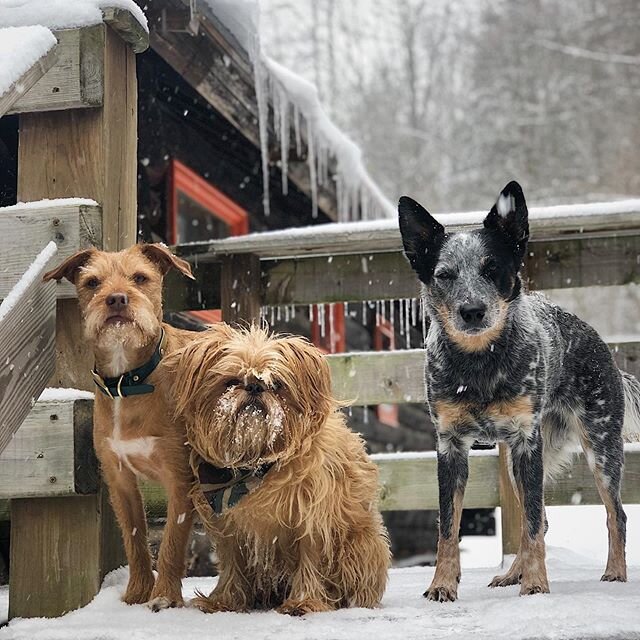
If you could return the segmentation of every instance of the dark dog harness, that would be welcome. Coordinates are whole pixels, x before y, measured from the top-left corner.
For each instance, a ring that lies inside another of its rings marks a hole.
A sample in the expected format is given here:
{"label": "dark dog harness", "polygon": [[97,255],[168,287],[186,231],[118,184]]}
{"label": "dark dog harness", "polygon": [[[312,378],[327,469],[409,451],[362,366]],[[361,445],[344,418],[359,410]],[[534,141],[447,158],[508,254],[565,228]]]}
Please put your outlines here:
{"label": "dark dog harness", "polygon": [[233,507],[245,496],[260,486],[265,476],[272,467],[274,462],[265,463],[254,469],[250,468],[219,468],[204,460],[192,450],[191,459],[191,466],[197,478],[198,483],[197,487],[202,493],[215,515],[221,515],[229,509]]}
{"label": "dark dog harness", "polygon": [[144,382],[148,377],[157,367],[165,353],[166,345],[166,334],[162,328],[160,340],[150,359],[145,363],[139,367],[125,373],[118,377],[110,378],[102,378],[95,368],[91,371],[92,376],[97,387],[107,396],[112,399],[153,393],[155,386]]}

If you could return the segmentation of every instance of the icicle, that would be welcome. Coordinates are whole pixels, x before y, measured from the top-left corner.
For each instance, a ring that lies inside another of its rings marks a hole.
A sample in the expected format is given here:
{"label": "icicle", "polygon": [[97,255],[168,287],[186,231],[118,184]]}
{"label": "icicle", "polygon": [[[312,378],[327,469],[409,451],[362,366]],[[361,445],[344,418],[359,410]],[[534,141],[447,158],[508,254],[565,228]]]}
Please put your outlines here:
{"label": "icicle", "polygon": [[414,328],[417,324],[417,299],[412,297],[411,302],[411,313],[412,321],[411,323]]}
{"label": "icicle", "polygon": [[366,301],[363,301],[362,304],[362,323],[365,327],[367,323],[366,303]]}
{"label": "icicle", "polygon": [[283,92],[280,97],[280,127],[281,163],[282,187],[282,194],[288,195],[288,161],[290,140],[289,105],[286,96]]}
{"label": "icicle", "polygon": [[375,326],[378,327],[380,326],[380,315],[381,317],[380,310],[380,301],[376,301],[375,306],[376,323]]}
{"label": "icicle", "polygon": [[364,424],[368,424],[369,420],[369,410],[368,406],[364,406],[363,409],[363,420]]}
{"label": "icicle", "polygon": [[311,304],[309,306],[309,319],[310,323],[313,323],[314,321],[314,306],[315,305]]}
{"label": "icicle", "polygon": [[288,323],[290,318],[289,313],[289,306],[287,305],[285,305],[284,316],[285,322]]}
{"label": "icicle", "polygon": [[276,318],[279,323],[281,320],[281,307],[278,305],[277,307]]}
{"label": "icicle", "polygon": [[386,301],[384,300],[382,301],[381,320],[384,325],[386,325]]}
{"label": "icicle", "polygon": [[323,339],[325,336],[325,305],[319,305],[318,309],[320,324],[320,334]]}
{"label": "icicle", "polygon": [[275,307],[272,305],[270,308],[270,326],[273,327],[275,323]]}
{"label": "icicle", "polygon": [[410,311],[410,299],[405,299],[405,313],[404,311],[405,318],[405,328],[406,346],[407,350],[411,348],[411,339],[410,341],[411,334]]}
{"label": "icicle", "polygon": [[255,87],[258,110],[258,118],[262,168],[263,188],[263,208],[265,216],[270,216],[269,181],[269,165],[268,132],[268,118],[269,110],[267,94],[268,88],[268,77],[265,66],[261,60],[255,58],[254,63],[254,73]]}
{"label": "icicle", "polygon": [[291,305],[290,316],[292,320],[295,319],[296,315],[296,308],[294,304]]}
{"label": "icicle", "polygon": [[300,118],[300,114],[298,105],[294,101],[293,105],[294,113],[294,127],[295,139],[297,156],[299,159],[302,154],[302,142],[301,137]]}
{"label": "icicle", "polygon": [[403,305],[404,300],[403,299],[399,299],[398,304],[399,302],[398,312],[399,318],[398,318],[400,326],[400,336],[404,335],[404,322],[403,315],[404,303]]}
{"label": "icicle", "polygon": [[395,332],[395,326],[394,321],[395,321],[394,317],[395,313],[395,300],[391,299],[393,300],[390,300],[390,321],[391,327]]}
{"label": "icicle", "polygon": [[318,197],[315,150],[314,137],[314,133],[312,129],[311,124],[307,121],[307,134],[308,156],[308,160],[312,201],[312,217],[317,219],[318,213],[318,203],[317,201]]}

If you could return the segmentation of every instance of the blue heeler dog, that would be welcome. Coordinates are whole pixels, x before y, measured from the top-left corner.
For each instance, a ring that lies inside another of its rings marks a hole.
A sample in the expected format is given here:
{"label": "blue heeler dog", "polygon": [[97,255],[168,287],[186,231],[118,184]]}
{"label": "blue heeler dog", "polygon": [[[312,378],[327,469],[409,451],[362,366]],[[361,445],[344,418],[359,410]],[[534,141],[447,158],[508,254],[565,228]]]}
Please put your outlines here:
{"label": "blue heeler dog", "polygon": [[468,452],[474,441],[489,443],[506,442],[510,451],[513,485],[524,511],[519,552],[508,573],[493,579],[490,586],[520,585],[521,595],[549,592],[545,563],[543,483],[569,462],[578,444],[582,447],[607,511],[609,550],[603,581],[626,581],[625,537],[626,519],[620,497],[623,463],[623,435],[636,440],[640,431],[640,385],[634,377],[618,370],[607,346],[590,326],[536,294],[525,293],[519,273],[524,259],[529,235],[527,206],[521,187],[513,181],[504,188],[480,229],[450,235],[421,205],[406,196],[399,200],[399,222],[406,256],[421,281],[422,297],[430,319],[426,345],[426,384],[429,409],[437,429],[440,515],[437,563],[434,579],[424,595],[432,601],[455,601],[460,574],[458,537],[464,492],[468,474]]}

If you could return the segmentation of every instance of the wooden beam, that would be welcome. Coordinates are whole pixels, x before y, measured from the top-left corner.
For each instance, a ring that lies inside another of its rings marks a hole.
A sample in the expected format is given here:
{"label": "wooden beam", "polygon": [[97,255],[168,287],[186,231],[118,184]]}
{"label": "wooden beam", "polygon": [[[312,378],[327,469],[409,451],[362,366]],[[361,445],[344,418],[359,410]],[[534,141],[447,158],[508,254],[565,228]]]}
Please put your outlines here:
{"label": "wooden beam", "polygon": [[102,53],[104,46],[104,24],[80,29],[59,30],[54,33],[59,42],[57,48],[57,61],[30,90],[14,104],[8,113],[23,113],[48,111],[100,106],[103,102],[104,82],[104,66]]}
{"label": "wooden beam", "polygon": [[226,322],[244,325],[259,321],[260,315],[260,262],[258,256],[248,255],[226,257],[222,262],[221,281],[221,298],[222,318]]}
{"label": "wooden beam", "polygon": [[[89,201],[85,204],[76,203],[72,200],[52,200],[0,208],[0,236],[10,249],[3,257],[3,268],[0,272],[0,299],[5,298],[11,287],[28,268],[32,260],[31,254],[33,246],[44,246],[51,241],[55,242],[58,248],[56,259],[59,263],[79,250],[93,246],[102,247],[101,208]],[[58,298],[76,297],[75,287],[67,281],[61,281],[54,286]]]}
{"label": "wooden beam", "polygon": [[33,399],[39,396],[54,369],[55,291],[53,283],[43,283],[42,276],[51,266],[46,260],[46,248],[40,255],[45,257],[38,269],[34,267],[16,287],[25,287],[21,291],[16,288],[0,308],[0,352],[2,360],[2,374],[0,378],[0,452],[4,451],[32,407]]}
{"label": "wooden beam", "polygon": [[[316,255],[329,255],[386,252],[399,252],[403,249],[397,220],[380,220],[330,224],[252,234],[219,240],[191,244],[188,249],[194,255],[199,254],[199,260],[216,259],[223,255],[235,253],[253,253],[263,258],[286,258]],[[546,207],[532,207],[529,211],[530,232],[532,243],[562,239],[598,237],[612,237],[627,234],[637,235],[640,230],[640,199],[623,201]],[[435,215],[450,232],[468,231],[482,226],[482,221],[486,213],[480,212],[448,213]]]}
{"label": "wooden beam", "polygon": [[[23,114],[20,118],[18,181],[18,199],[25,201],[47,198],[78,197],[92,198],[102,206],[102,245],[105,250],[118,250],[136,243],[137,109],[137,90],[134,51],[110,26],[102,24],[80,32],[80,39],[87,37],[98,43],[90,49],[98,58],[104,88],[101,108]],[[103,491],[96,495],[67,498],[20,499],[13,502],[11,511],[17,531],[12,537],[13,566],[10,589],[10,616],[57,615],[85,604],[96,594],[105,573],[124,562],[120,534]],[[56,372],[51,385],[87,389],[94,388],[89,372],[93,363],[93,355],[82,334],[79,309],[76,300],[58,300],[56,346]]]}
{"label": "wooden beam", "polygon": [[[356,352],[326,356],[330,366],[332,375],[333,391],[338,399],[356,405],[374,405],[382,403],[420,403],[426,401],[424,386],[425,352],[421,349],[379,352]],[[640,377],[640,342],[614,343],[610,347],[614,358],[625,371]]]}
{"label": "wooden beam", "polygon": [[516,554],[519,548],[522,522],[522,508],[512,485],[510,468],[511,460],[506,443],[500,443],[498,447],[499,453],[498,473],[499,477],[499,505],[501,509],[502,549],[503,555]]}
{"label": "wooden beam", "polygon": [[137,54],[145,51],[149,46],[149,36],[148,32],[129,10],[116,7],[106,7],[102,9],[104,23],[110,26],[122,41],[129,44],[133,52]]}
{"label": "wooden beam", "polygon": [[7,447],[0,456],[0,499],[64,496],[93,494],[97,492],[99,485],[98,466],[92,443],[92,401],[86,399],[72,400],[38,401],[24,421]]}
{"label": "wooden beam", "polygon": [[7,91],[0,96],[0,118],[37,83],[55,63],[57,59],[57,52],[55,44],[54,47],[37,60],[30,68],[21,75],[19,79],[10,86]]}

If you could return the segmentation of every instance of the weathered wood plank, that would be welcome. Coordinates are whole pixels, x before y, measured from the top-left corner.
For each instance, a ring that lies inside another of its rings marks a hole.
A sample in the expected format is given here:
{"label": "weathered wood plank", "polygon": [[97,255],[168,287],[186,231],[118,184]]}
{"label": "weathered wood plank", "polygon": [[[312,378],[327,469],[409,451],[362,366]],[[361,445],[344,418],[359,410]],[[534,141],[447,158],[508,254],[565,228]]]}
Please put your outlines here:
{"label": "weathered wood plank", "polygon": [[104,80],[104,24],[80,29],[59,30],[54,32],[59,42],[57,48],[57,61],[30,90],[14,104],[8,113],[20,113],[37,112],[100,106],[103,100]]}
{"label": "weathered wood plank", "polygon": [[149,45],[149,34],[131,12],[117,7],[105,7],[103,10],[103,21],[113,29],[123,41],[129,44],[134,53],[140,53],[145,51]]}
{"label": "weathered wood plank", "polygon": [[249,255],[228,256],[223,259],[221,274],[221,301],[222,317],[225,322],[240,324],[250,324],[259,320],[260,316],[260,262],[258,256]]}
{"label": "weathered wood plank", "polygon": [[[3,268],[0,272],[0,299],[6,297],[12,285],[28,267],[31,261],[31,254],[33,246],[44,246],[50,241],[54,241],[58,248],[56,260],[62,261],[77,251],[92,246],[102,247],[101,209],[95,204],[78,204],[73,201],[53,200],[0,208],[0,236],[10,249],[3,257]],[[56,294],[58,298],[76,297],[75,287],[66,280],[56,284]]]}
{"label": "weathered wood plank", "polygon": [[92,443],[92,400],[76,400],[72,401],[41,401],[36,403],[0,457],[0,499],[61,496],[96,493],[99,485],[97,464]]}
{"label": "weathered wood plank", "polygon": [[500,443],[498,447],[499,453],[498,465],[499,481],[499,501],[501,509],[502,543],[502,555],[517,554],[519,547],[523,513],[519,498],[516,494],[511,479],[511,460],[506,443]]}
{"label": "weathered wood plank", "polygon": [[[434,451],[422,454],[398,454],[389,456],[382,454],[371,456],[378,466],[382,488],[380,506],[382,510],[438,510],[437,460]],[[465,494],[464,508],[491,508],[499,505],[498,474],[498,457],[482,451],[482,455],[471,455],[469,477]]]}
{"label": "weathered wood plank", "polygon": [[[356,352],[326,356],[332,372],[333,390],[338,399],[357,405],[373,405],[383,403],[419,403],[425,401],[424,382],[425,352],[421,349],[380,352]],[[614,357],[623,370],[640,377],[640,343],[630,342],[610,345]]]}
{"label": "weathered wood plank", "polygon": [[[262,261],[264,304],[308,304],[326,302],[396,299],[418,296],[419,284],[402,253],[373,253],[270,260]],[[622,285],[640,281],[640,265],[637,260],[640,249],[640,231],[633,234],[620,234],[609,237],[571,236],[556,240],[535,240],[530,243],[526,264],[527,286],[534,290],[602,285]]]}
{"label": "weathered wood plank", "polygon": [[[253,253],[263,258],[272,258],[380,252],[398,252],[403,248],[396,219],[323,225],[259,233],[195,244],[184,248],[203,259],[207,256],[211,259],[227,254],[238,253]],[[603,236],[612,236],[616,233],[640,229],[640,199],[608,203],[595,203],[529,208],[530,235],[534,242],[568,237],[578,237],[596,234]],[[450,232],[468,231],[481,225],[486,212],[435,214]]]}
{"label": "weathered wood plank", "polygon": [[54,369],[55,311],[56,305],[54,284],[42,282],[42,276],[49,267],[47,248],[40,255],[38,260],[0,307],[0,352],[2,360],[0,379],[0,453],[5,449],[31,409],[33,398],[39,397]]}
{"label": "weathered wood plank", "polygon": [[0,95],[0,118],[39,81],[55,63],[57,59],[56,45],[40,58],[13,84],[9,88],[4,94]]}

